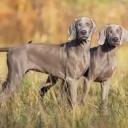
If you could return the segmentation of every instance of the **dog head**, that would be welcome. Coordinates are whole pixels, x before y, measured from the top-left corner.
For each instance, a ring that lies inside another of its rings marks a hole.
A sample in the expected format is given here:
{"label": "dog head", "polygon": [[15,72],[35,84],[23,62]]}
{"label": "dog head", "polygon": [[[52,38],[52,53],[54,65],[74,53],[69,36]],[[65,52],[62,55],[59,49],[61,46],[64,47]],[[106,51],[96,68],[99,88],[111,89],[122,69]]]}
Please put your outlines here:
{"label": "dog head", "polygon": [[115,24],[109,24],[111,25],[107,25],[102,28],[99,34],[99,41],[98,41],[100,45],[102,45],[106,42],[105,41],[111,46],[115,46],[114,47],[118,46],[122,44],[122,42],[124,42],[128,41],[128,31],[126,29],[119,25]]}
{"label": "dog head", "polygon": [[78,39],[84,41],[91,40],[92,33],[95,31],[96,26],[93,20],[87,17],[78,17],[80,18],[76,18],[72,24],[70,25],[69,30],[69,40],[73,40]]}

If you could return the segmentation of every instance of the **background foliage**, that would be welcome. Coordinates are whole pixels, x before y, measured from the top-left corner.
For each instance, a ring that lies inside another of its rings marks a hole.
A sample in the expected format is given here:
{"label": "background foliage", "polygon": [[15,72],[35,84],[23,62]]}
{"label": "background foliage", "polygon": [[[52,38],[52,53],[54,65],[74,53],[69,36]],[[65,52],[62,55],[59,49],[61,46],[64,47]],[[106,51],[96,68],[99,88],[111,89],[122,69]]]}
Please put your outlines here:
{"label": "background foliage", "polygon": [[91,0],[93,1],[87,0],[45,0],[47,1],[41,0],[1,0],[0,3],[0,37],[1,43],[11,44],[16,43],[24,43],[30,40],[38,41],[39,40],[45,41],[49,41],[52,43],[56,42],[56,43],[65,41],[67,38],[67,30],[69,25],[74,19],[75,18],[79,16],[88,16],[94,19],[98,27],[100,27],[107,23],[117,23],[121,24],[126,27],[128,26],[128,19],[127,15],[128,5],[128,1],[126,0]]}

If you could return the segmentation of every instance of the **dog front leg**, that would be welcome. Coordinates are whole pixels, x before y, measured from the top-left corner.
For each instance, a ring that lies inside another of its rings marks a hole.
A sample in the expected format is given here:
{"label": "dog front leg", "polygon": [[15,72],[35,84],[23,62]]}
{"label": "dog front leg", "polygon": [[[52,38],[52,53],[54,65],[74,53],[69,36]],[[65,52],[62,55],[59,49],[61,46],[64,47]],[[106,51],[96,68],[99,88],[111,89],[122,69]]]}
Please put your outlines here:
{"label": "dog front leg", "polygon": [[67,87],[68,97],[67,97],[70,105],[73,107],[77,105],[77,88],[78,80],[72,79],[70,80],[68,80],[67,83]]}
{"label": "dog front leg", "polygon": [[86,78],[84,76],[83,85],[83,91],[82,92],[81,103],[84,104],[87,102],[87,98],[90,88],[90,81]]}
{"label": "dog front leg", "polygon": [[102,111],[106,113],[107,111],[108,100],[109,88],[109,81],[103,81],[105,82],[101,82],[101,109],[104,110]]}

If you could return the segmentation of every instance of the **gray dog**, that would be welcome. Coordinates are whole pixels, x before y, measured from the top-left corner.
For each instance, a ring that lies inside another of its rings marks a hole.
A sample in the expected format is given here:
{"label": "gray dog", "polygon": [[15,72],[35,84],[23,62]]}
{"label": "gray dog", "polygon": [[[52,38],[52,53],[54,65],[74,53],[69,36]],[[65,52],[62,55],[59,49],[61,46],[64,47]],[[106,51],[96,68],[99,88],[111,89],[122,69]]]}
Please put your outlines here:
{"label": "gray dog", "polygon": [[[103,27],[99,35],[99,41],[98,41],[100,45],[96,47],[92,48],[91,47],[90,53],[91,51],[91,59],[90,66],[88,72],[86,72],[84,76],[90,81],[100,82],[101,86],[101,92],[102,106],[104,109],[107,108],[108,99],[109,87],[109,82],[116,67],[116,53],[115,51],[117,47],[118,47],[124,42],[128,41],[128,31],[121,26],[119,25],[113,24],[109,24],[111,25],[105,25],[107,26]],[[90,86],[87,82],[86,80],[85,83],[85,96],[86,96],[89,90]]]}
{"label": "gray dog", "polygon": [[70,37],[68,42],[64,44],[53,45],[45,44],[26,44],[18,47],[8,48],[0,48],[0,52],[8,52],[7,56],[8,74],[6,82],[4,82],[3,87],[4,92],[9,94],[9,93],[14,91],[15,89],[20,83],[24,74],[30,70],[33,70],[38,71],[44,73],[52,74],[52,75],[62,79],[63,80],[67,83],[69,92],[70,100],[71,105],[75,105],[77,101],[76,102],[77,96],[77,81],[83,74],[87,69],[89,65],[90,59],[90,51],[89,53],[90,47],[90,42],[92,34],[95,28],[95,24],[94,24],[93,20],[87,17],[82,17],[75,19],[75,20],[71,25],[69,29],[70,33]]}
{"label": "gray dog", "polygon": [[[101,92],[102,106],[104,109],[107,108],[108,97],[109,87],[109,80],[111,77],[116,67],[116,59],[115,52],[116,48],[122,44],[122,42],[128,41],[128,31],[119,25],[113,24],[109,25],[107,25],[104,27],[102,29],[99,36],[99,41],[98,41],[100,45],[96,47],[90,49],[90,54],[91,59],[90,60],[90,64],[89,68],[84,75],[84,77],[87,79],[84,79],[84,87],[83,92],[84,90],[82,101],[85,100],[87,95],[90,88],[90,86],[89,82],[91,81],[100,82],[101,86]],[[57,81],[57,77],[50,75],[49,76],[46,82],[47,86],[41,88],[40,93],[43,96]]]}

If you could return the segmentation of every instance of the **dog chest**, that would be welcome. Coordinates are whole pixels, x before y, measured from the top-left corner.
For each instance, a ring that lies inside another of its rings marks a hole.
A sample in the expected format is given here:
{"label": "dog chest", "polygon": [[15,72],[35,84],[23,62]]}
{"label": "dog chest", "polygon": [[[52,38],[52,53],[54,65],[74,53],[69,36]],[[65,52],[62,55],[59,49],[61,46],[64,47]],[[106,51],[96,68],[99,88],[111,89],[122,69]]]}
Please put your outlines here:
{"label": "dog chest", "polygon": [[90,60],[90,56],[89,52],[88,54],[85,52],[82,53],[84,54],[79,53],[81,54],[72,53],[68,56],[66,66],[66,74],[71,77],[77,77],[77,78],[83,75],[84,71],[85,72],[89,66]]}

